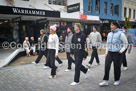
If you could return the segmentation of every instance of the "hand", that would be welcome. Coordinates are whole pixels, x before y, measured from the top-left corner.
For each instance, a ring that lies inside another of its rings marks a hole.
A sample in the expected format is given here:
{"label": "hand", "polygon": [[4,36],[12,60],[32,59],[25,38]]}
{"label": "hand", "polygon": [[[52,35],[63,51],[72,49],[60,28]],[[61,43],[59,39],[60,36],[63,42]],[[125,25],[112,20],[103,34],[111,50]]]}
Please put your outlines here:
{"label": "hand", "polygon": [[57,58],[59,56],[57,55],[54,57]]}
{"label": "hand", "polygon": [[107,54],[105,54],[105,59],[107,56]]}
{"label": "hand", "polygon": [[86,60],[86,58],[83,58],[83,60]]}
{"label": "hand", "polygon": [[118,53],[121,54],[120,50]]}
{"label": "hand", "polygon": [[71,55],[70,53],[70,57],[73,57],[72,53]]}
{"label": "hand", "polygon": [[132,53],[130,52],[132,51],[128,51],[128,54]]}

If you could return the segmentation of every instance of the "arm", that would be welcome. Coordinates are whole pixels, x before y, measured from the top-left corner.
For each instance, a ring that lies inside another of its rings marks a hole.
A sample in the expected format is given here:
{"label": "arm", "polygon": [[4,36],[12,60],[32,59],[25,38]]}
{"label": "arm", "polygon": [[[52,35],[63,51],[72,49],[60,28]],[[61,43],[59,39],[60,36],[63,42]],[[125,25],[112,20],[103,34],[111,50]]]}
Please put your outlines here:
{"label": "arm", "polygon": [[128,48],[128,52],[131,52],[132,48],[132,36],[133,35],[129,34],[128,39],[128,44],[129,44]]}
{"label": "arm", "polygon": [[57,35],[56,35],[55,39],[56,47],[56,51],[55,56],[58,56],[59,44],[59,39]]}
{"label": "arm", "polygon": [[122,48],[119,52],[121,53],[125,51],[128,45],[128,41],[124,33],[121,33],[120,39],[121,39],[123,43],[123,47]]}
{"label": "arm", "polygon": [[70,54],[73,54],[73,51],[72,44],[74,44],[74,34],[72,37],[70,48]]}

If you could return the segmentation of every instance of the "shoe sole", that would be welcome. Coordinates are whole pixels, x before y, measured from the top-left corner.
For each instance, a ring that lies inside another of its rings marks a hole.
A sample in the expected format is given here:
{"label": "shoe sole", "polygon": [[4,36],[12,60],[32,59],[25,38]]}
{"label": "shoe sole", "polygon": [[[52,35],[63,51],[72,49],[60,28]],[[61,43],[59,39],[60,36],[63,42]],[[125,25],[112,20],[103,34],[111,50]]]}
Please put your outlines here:
{"label": "shoe sole", "polygon": [[101,85],[103,86],[99,85],[101,87],[106,87],[110,85]]}

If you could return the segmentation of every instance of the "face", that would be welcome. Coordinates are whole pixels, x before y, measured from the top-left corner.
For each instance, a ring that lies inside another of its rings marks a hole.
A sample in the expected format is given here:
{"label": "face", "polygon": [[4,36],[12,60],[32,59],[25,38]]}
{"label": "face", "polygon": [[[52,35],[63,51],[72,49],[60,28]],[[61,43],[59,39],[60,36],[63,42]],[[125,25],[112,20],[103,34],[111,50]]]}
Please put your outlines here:
{"label": "face", "polygon": [[54,34],[55,33],[54,30],[50,29],[50,34]]}
{"label": "face", "polygon": [[76,33],[78,33],[80,29],[79,28],[77,25],[74,25],[74,29]]}
{"label": "face", "polygon": [[93,28],[93,32],[96,32],[96,28],[94,26]]}
{"label": "face", "polygon": [[116,26],[112,24],[111,23],[110,27],[113,32],[115,29],[117,29],[117,26]]}
{"label": "face", "polygon": [[40,38],[38,38],[39,43],[40,42]]}
{"label": "face", "polygon": [[31,40],[34,40],[34,37],[31,37]]}
{"label": "face", "polygon": [[28,42],[28,38],[26,38],[27,43]]}
{"label": "face", "polygon": [[67,29],[67,33],[70,33],[71,31],[68,27]]}
{"label": "face", "polygon": [[126,32],[127,30],[125,28],[121,28]]}
{"label": "face", "polygon": [[42,35],[45,33],[41,32],[39,33]]}

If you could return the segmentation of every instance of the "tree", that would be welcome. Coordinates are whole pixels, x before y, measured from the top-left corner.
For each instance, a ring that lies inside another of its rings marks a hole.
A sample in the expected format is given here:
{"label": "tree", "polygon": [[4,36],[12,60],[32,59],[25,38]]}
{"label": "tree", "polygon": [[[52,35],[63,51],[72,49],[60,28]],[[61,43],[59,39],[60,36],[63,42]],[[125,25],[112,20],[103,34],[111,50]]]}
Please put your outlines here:
{"label": "tree", "polygon": [[125,17],[125,26],[129,29],[131,29],[132,28],[130,24],[129,18]]}

